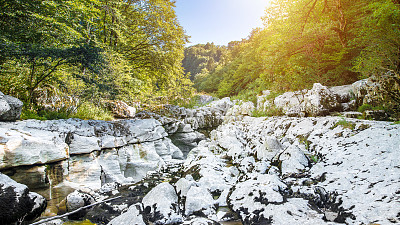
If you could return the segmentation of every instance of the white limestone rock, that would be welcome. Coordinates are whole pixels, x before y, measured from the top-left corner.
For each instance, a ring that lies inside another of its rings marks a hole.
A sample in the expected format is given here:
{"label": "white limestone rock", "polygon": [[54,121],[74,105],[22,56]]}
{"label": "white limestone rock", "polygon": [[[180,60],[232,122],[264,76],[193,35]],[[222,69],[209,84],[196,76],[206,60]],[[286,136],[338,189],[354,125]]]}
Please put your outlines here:
{"label": "white limestone rock", "polygon": [[276,155],[282,151],[284,150],[283,145],[274,137],[270,136],[266,136],[265,139],[264,143],[258,146],[257,145],[256,153],[257,159],[262,160],[270,160]]}
{"label": "white limestone rock", "polygon": [[115,218],[108,223],[108,225],[126,225],[130,224],[141,225],[145,225],[147,224],[143,221],[143,217],[138,209],[139,208],[140,210],[140,205],[136,204],[129,207],[128,211]]}
{"label": "white limestone rock", "polygon": [[144,197],[142,201],[144,208],[144,210],[149,217],[157,224],[175,224],[183,221],[182,215],[177,214],[178,208],[178,197],[173,186],[168,183],[161,183],[155,187]]}
{"label": "white limestone rock", "polygon": [[72,134],[71,137],[69,146],[70,150],[69,152],[71,155],[74,154],[85,154],[93,152],[93,151],[97,151],[101,150],[101,149],[100,145],[101,141],[99,138],[95,137],[87,137],[75,134]]}
{"label": "white limestone rock", "polygon": [[298,116],[302,117],[305,116],[304,110],[302,106],[302,105],[304,101],[304,96],[307,92],[307,90],[303,90],[301,91],[291,92],[287,92],[279,96],[277,96],[274,100],[274,105],[278,108],[282,109],[284,113],[288,116]]}
{"label": "white limestone rock", "polygon": [[210,192],[205,187],[201,186],[200,187],[192,186],[189,190],[186,197],[185,208],[185,215],[188,216],[193,214],[194,213],[201,213],[207,216],[215,213],[214,204],[214,200]]}
{"label": "white limestone rock", "polygon": [[189,179],[183,178],[179,179],[175,184],[175,187],[178,194],[181,198],[184,197],[186,197],[189,190],[192,186],[196,186],[196,183],[190,175],[187,176],[191,177]]}
{"label": "white limestone rock", "polygon": [[339,103],[340,99],[338,99],[337,95],[336,95],[326,87],[318,83],[315,83],[312,89],[307,92],[304,96],[304,110],[308,116],[323,116],[328,115],[330,111],[338,110],[340,109],[340,105]]}
{"label": "white limestone rock", "polygon": [[279,157],[279,159],[282,163],[281,164],[282,175],[287,175],[301,172],[308,167],[309,162],[308,159],[304,153],[300,148],[295,145],[292,145],[286,149]]}
{"label": "white limestone rock", "polygon": [[283,191],[287,188],[285,184],[280,180],[278,176],[274,175],[264,174],[253,174],[253,178],[237,184],[234,188],[229,198],[230,207],[237,213],[240,215],[241,219],[249,224],[253,224],[255,220],[260,222],[267,221],[269,217],[264,215],[266,207],[270,204],[279,204],[284,202],[284,198],[279,191]]}
{"label": "white limestone rock", "polygon": [[[0,169],[26,165],[45,164],[60,161],[69,158],[69,147],[60,136],[56,133],[46,131],[26,129],[17,127],[12,129],[8,129],[6,124],[0,122]],[[23,122],[20,122],[16,125],[23,125]]]}
{"label": "white limestone rock", "polygon": [[264,111],[273,104],[268,100],[269,95],[271,95],[271,91],[270,90],[266,90],[264,91],[263,91],[261,96],[257,96],[257,105],[256,109],[259,111]]}

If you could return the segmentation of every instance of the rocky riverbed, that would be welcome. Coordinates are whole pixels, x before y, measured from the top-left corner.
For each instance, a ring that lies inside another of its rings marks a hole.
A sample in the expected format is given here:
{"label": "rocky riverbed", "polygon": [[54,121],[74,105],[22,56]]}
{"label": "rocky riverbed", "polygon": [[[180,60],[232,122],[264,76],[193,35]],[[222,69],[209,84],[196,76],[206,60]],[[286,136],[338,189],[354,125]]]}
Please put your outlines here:
{"label": "rocky riverbed", "polygon": [[[11,217],[2,217],[3,223],[10,224],[32,219],[47,207],[43,197],[30,191],[40,191],[47,198],[48,206],[41,219],[69,212],[97,202],[107,201],[71,215],[44,224],[62,224],[67,220],[89,221],[99,224],[314,224],[400,224],[400,125],[390,122],[365,120],[333,116],[315,117],[249,117],[255,107],[252,103],[239,102],[235,104],[228,99],[223,99],[200,108],[191,110],[173,106],[165,107],[171,117],[160,116],[153,113],[138,113],[135,119],[108,122],[75,120],[0,122],[0,155],[1,185],[0,202],[17,196],[21,199],[12,204],[15,209],[23,203],[28,206]],[[329,89],[317,84],[312,90],[306,91],[300,108],[295,109],[288,104],[293,101],[279,96],[274,104],[285,102],[286,114],[290,115],[296,110],[298,116],[312,113],[325,115],[332,110],[349,110],[350,98],[343,97],[339,107],[331,107],[340,97],[348,94],[351,86]],[[197,131],[214,128],[207,137]],[[266,100],[260,102],[258,108],[266,106]],[[356,95],[355,99],[366,99]]]}

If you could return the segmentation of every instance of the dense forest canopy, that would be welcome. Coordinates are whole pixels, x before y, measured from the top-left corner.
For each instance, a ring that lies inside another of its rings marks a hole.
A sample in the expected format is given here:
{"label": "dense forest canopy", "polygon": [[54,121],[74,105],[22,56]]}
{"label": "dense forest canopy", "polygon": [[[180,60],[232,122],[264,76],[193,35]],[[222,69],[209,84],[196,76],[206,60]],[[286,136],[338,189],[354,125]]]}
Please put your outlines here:
{"label": "dense forest canopy", "polygon": [[[186,71],[190,71],[198,91],[214,93],[220,97],[238,95],[254,97],[263,90],[269,89],[279,93],[286,91],[308,88],[314,83],[318,82],[328,86],[348,84],[364,77],[390,75],[399,85],[400,59],[400,2],[396,0],[300,0],[296,1],[284,0],[273,0],[263,19],[265,27],[261,29],[254,29],[246,39],[229,43],[228,47],[214,46],[209,44],[192,46],[185,49],[186,62],[184,66]],[[221,49],[223,53],[219,61],[213,60],[211,53],[206,60],[204,52],[211,52],[208,46],[213,47],[214,51]],[[196,63],[200,65],[196,68],[191,67]]]}
{"label": "dense forest canopy", "polygon": [[174,10],[175,2],[171,0],[45,0],[20,1],[16,0],[0,0],[0,8],[0,91],[19,98],[32,108],[39,106],[40,100],[45,97],[66,95],[78,99],[97,103],[99,99],[118,99],[132,102],[152,96],[162,95],[171,97],[184,95],[191,91],[191,83],[184,75],[181,63],[183,56],[184,47],[188,39],[178,21]]}

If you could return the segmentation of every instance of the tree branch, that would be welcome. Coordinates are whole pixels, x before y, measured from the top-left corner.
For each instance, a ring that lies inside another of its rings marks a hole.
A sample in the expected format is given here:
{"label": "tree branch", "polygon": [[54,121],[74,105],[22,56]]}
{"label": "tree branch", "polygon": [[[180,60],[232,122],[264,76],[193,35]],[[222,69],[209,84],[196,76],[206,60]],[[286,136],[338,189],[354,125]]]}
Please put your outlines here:
{"label": "tree branch", "polygon": [[71,212],[63,214],[63,215],[56,216],[45,219],[31,224],[32,225],[37,225],[57,219],[58,219],[74,214],[80,211],[91,207],[96,205],[111,201],[117,199],[121,198],[123,196],[119,196],[117,197],[111,198],[109,199],[94,203],[90,205],[85,206],[77,209]]}

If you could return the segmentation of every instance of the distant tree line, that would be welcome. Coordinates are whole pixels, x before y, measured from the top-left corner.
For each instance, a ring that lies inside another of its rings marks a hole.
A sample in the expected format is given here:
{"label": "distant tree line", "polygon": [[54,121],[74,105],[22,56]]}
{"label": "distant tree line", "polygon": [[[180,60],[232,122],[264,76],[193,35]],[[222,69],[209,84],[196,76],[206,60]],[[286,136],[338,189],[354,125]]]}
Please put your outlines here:
{"label": "distant tree line", "polygon": [[[392,87],[390,93],[386,93],[391,102],[400,102],[399,88],[400,80],[400,2],[396,0],[301,0],[297,1],[283,0],[274,0],[263,18],[265,27],[261,29],[254,29],[247,38],[240,41],[232,42],[227,46],[199,45],[190,47],[185,50],[185,70],[190,71],[198,91],[203,91],[214,93],[220,97],[240,95],[255,96],[263,90],[268,89],[279,92],[309,88],[317,82],[330,86],[348,84],[362,78],[373,76],[388,87]],[[222,54],[217,62],[211,55],[204,56],[204,52],[210,52],[210,46],[216,50],[221,49]],[[193,68],[193,64],[199,64],[198,68]]]}

